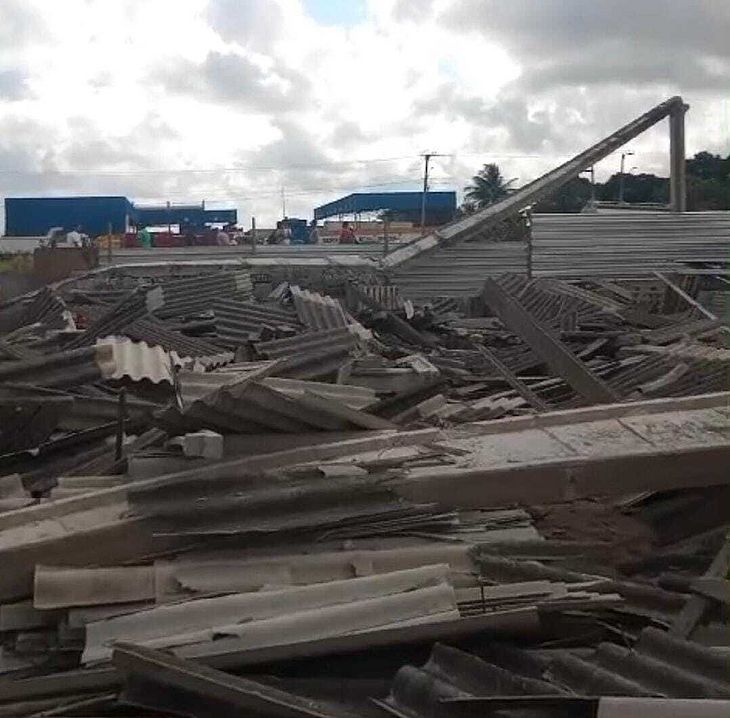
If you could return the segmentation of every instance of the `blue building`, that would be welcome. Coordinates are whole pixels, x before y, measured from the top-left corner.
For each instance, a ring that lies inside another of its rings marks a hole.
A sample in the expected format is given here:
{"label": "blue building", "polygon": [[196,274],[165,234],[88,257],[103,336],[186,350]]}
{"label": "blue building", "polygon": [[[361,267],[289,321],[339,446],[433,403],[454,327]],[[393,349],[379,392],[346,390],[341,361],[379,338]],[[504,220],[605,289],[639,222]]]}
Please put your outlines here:
{"label": "blue building", "polygon": [[201,229],[207,225],[218,224],[237,224],[237,209],[206,209],[203,202],[199,205],[171,205],[149,206],[139,207],[132,204],[132,223],[136,225],[153,226],[179,225],[182,231],[186,228]]}
{"label": "blue building", "polygon": [[84,197],[55,197],[5,198],[5,234],[10,237],[45,236],[52,227],[62,227],[67,232],[79,225],[89,236],[97,236],[111,232],[115,234],[125,233],[132,225],[156,226],[177,225],[182,229],[190,228],[199,229],[211,224],[235,224],[237,220],[237,210],[207,210],[203,202],[199,205],[165,205],[149,207],[137,207],[125,197],[112,196]]}
{"label": "blue building", "polygon": [[[388,211],[392,220],[401,221],[420,222],[423,193],[418,191],[415,192],[388,192],[354,193],[316,208],[314,212],[314,219],[319,220],[331,217],[372,212]],[[443,224],[453,219],[457,208],[456,193],[452,191],[429,191],[426,196],[426,224],[431,226]]]}
{"label": "blue building", "polygon": [[61,227],[68,231],[80,225],[85,233],[95,236],[107,233],[110,225],[113,233],[123,233],[127,228],[132,211],[132,205],[126,197],[102,196],[92,197],[57,197],[5,198],[5,234],[10,237],[45,236],[52,227]]}

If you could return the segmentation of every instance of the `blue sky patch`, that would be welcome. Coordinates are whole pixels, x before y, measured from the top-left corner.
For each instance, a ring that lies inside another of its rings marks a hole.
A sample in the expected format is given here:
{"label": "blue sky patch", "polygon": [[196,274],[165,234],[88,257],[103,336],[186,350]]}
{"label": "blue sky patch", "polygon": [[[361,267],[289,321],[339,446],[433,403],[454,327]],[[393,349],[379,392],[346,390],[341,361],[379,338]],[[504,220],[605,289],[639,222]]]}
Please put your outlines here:
{"label": "blue sky patch", "polygon": [[366,20],[366,5],[365,0],[304,0],[304,4],[308,14],[320,24],[332,26],[352,26]]}

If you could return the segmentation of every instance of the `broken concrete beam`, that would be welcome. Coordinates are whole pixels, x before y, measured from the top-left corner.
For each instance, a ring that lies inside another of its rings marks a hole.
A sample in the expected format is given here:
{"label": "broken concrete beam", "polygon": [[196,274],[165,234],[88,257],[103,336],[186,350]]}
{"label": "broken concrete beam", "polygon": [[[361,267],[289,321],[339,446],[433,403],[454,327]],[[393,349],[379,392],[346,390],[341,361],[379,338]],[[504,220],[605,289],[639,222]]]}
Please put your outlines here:
{"label": "broken concrete beam", "polygon": [[619,495],[642,491],[655,491],[729,484],[730,445],[694,447],[678,450],[670,448],[649,453],[640,451],[618,453],[612,456],[587,456],[537,461],[514,466],[455,469],[449,468],[411,473],[409,478],[399,480],[392,485],[402,497],[419,502],[436,502],[445,507],[468,509],[505,506],[516,504],[552,503],[608,495]]}

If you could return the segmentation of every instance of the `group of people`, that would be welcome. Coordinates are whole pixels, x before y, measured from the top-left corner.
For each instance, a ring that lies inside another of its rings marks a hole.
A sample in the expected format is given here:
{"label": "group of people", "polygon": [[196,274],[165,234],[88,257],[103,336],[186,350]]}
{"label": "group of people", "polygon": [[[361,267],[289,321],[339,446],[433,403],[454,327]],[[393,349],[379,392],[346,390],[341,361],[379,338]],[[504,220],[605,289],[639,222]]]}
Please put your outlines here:
{"label": "group of people", "polygon": [[[59,244],[79,248],[92,246],[92,241],[89,236],[82,231],[81,225],[77,225],[74,229],[66,233],[62,227],[55,227],[50,230],[45,240],[46,246],[55,247]],[[215,231],[215,245],[220,246],[236,246],[240,239],[235,225],[229,224]],[[292,244],[292,228],[285,219],[277,227],[266,239],[266,244]],[[341,244],[356,244],[358,240],[354,229],[349,222],[343,221],[337,240]],[[136,237],[139,246],[148,249],[155,246],[153,234],[144,225],[137,228]],[[316,220],[312,220],[309,225],[307,235],[307,244],[320,244],[322,241]],[[185,245],[191,245],[196,243],[196,236],[189,231],[185,236]]]}
{"label": "group of people", "polygon": [[83,248],[92,246],[92,241],[89,235],[83,232],[81,225],[77,225],[75,228],[66,233],[63,227],[52,227],[41,244],[55,249],[59,244],[77,248]]}
{"label": "group of people", "polygon": [[[228,224],[217,230],[211,230],[215,233],[214,240],[215,245],[220,246],[236,246],[238,243],[236,236],[237,231],[235,225]],[[155,247],[154,236],[146,227],[142,226],[138,228],[136,235],[138,246],[145,248],[150,248]],[[197,235],[189,228],[183,238],[186,246],[192,246],[198,243]],[[210,234],[204,243],[210,244]]]}
{"label": "group of people", "polygon": [[227,224],[216,232],[216,245],[221,246],[236,246],[238,243],[234,237],[234,233],[236,229],[234,225]]}
{"label": "group of people", "polygon": [[[266,244],[282,244],[286,245],[292,243],[292,230],[288,222],[284,219],[277,227],[266,239]],[[358,240],[354,229],[349,222],[343,221],[341,229],[338,238],[339,244],[356,244]],[[307,244],[321,244],[321,239],[319,229],[316,219],[312,219],[309,225],[307,236]]]}

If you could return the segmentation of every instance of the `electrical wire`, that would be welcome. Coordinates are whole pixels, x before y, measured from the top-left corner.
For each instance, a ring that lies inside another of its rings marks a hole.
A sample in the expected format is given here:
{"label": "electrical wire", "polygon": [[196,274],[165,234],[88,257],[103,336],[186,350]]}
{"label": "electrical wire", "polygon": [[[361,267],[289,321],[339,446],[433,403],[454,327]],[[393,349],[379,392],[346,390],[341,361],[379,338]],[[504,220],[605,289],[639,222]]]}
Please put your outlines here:
{"label": "electrical wire", "polygon": [[[227,167],[189,168],[180,168],[174,169],[164,168],[156,169],[152,168],[121,170],[83,168],[68,170],[57,170],[40,172],[14,169],[0,169],[0,175],[9,176],[47,177],[82,176],[107,176],[166,175],[252,172],[283,172],[300,169],[315,169],[320,168],[335,169],[340,166],[393,162],[420,159],[420,154],[384,158],[366,158],[347,160],[335,160],[318,163],[294,163],[281,166],[240,165]],[[481,156],[493,159],[532,159],[545,157],[545,155],[523,154],[510,154],[487,152],[461,152],[444,155],[451,158],[475,156]]]}

